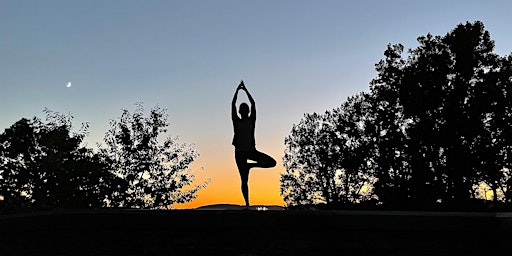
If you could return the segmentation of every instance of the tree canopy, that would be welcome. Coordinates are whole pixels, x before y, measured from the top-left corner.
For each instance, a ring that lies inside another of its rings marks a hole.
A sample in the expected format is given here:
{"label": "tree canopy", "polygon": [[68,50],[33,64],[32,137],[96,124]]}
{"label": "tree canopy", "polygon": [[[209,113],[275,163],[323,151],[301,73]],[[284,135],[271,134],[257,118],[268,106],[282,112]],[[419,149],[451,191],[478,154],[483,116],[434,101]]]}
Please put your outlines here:
{"label": "tree canopy", "polygon": [[138,208],[171,208],[172,204],[188,202],[195,198],[198,190],[205,187],[209,182],[208,180],[198,185],[192,185],[195,176],[189,166],[198,155],[193,146],[178,142],[178,137],[166,137],[161,143],[159,137],[167,132],[168,122],[165,110],[157,106],[151,109],[147,117],[144,116],[144,109],[142,103],[137,103],[135,111],[131,113],[125,108],[119,118],[111,120],[111,128],[106,134],[104,140],[107,146],[101,147],[101,152],[109,161],[113,168],[113,172],[127,182],[129,187],[124,191],[120,191],[119,200],[113,203],[121,207]]}
{"label": "tree canopy", "polygon": [[87,123],[83,126],[80,132],[72,133],[72,115],[64,115],[45,109],[46,117],[45,121],[35,117],[31,120],[23,118],[4,131],[0,136],[0,193],[1,199],[0,208],[6,211],[25,209],[76,208],[92,208],[104,206],[105,200],[109,200],[113,191],[123,186],[124,181],[112,174],[108,165],[99,155],[81,145],[87,130]]}
{"label": "tree canopy", "polygon": [[148,117],[144,117],[144,110],[140,102],[133,114],[124,109],[120,118],[111,120],[111,129],[106,133],[105,140],[106,145],[94,150],[85,146],[83,142],[87,134],[89,124],[83,124],[78,132],[73,132],[72,114],[65,115],[45,109],[46,117],[44,121],[36,117],[32,119],[22,118],[0,134],[0,212],[42,209],[118,207],[149,208],[171,208],[173,203],[184,203],[194,199],[198,190],[206,186],[208,181],[196,186],[192,185],[195,177],[189,166],[198,155],[192,145],[178,143],[178,138],[167,137],[162,143],[159,136],[167,132],[168,123],[165,110],[158,107],[151,109]]}
{"label": "tree canopy", "polygon": [[512,86],[512,55],[500,56],[493,52],[494,42],[480,21],[458,25],[444,36],[427,35],[418,37],[419,46],[405,53],[402,44],[389,44],[384,54],[385,58],[376,64],[377,77],[371,81],[369,90],[348,98],[340,107],[321,114],[307,114],[292,130],[285,140],[286,148],[283,160],[286,171],[281,177],[281,193],[288,205],[314,204],[349,205],[364,204],[391,209],[470,209],[484,204],[488,207],[510,207],[512,201],[510,172],[512,140],[512,104],[510,98]]}

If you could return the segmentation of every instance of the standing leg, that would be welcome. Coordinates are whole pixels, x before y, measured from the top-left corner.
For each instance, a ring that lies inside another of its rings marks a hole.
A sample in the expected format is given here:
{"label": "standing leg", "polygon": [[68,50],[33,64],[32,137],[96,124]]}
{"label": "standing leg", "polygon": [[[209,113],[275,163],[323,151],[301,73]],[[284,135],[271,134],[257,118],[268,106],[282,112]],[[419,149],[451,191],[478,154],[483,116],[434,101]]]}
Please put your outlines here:
{"label": "standing leg", "polygon": [[240,171],[241,183],[241,187],[242,195],[243,195],[246,207],[249,207],[250,203],[249,202],[249,193],[248,182],[249,170],[250,169],[246,168],[242,170],[238,170]]}
{"label": "standing leg", "polygon": [[247,156],[244,152],[236,151],[235,152],[235,158],[236,162],[239,172],[241,180],[241,191],[244,198],[245,203],[246,207],[249,207],[250,203],[249,202],[249,194],[248,181],[250,168],[248,165],[247,160]]}

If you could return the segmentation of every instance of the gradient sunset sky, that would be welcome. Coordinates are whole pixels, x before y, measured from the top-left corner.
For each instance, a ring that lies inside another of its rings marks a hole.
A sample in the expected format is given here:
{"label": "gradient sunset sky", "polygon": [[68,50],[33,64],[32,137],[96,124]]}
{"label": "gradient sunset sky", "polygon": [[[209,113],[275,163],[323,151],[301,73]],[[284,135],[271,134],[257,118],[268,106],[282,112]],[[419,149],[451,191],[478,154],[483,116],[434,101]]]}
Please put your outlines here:
{"label": "gradient sunset sky", "polygon": [[[444,35],[461,22],[481,20],[496,44],[495,52],[503,56],[512,53],[512,1],[438,1],[367,1],[318,0],[206,1],[109,0],[99,1],[48,0],[44,1],[0,0],[0,132],[23,117],[43,116],[45,106],[53,111],[75,115],[74,125],[89,121],[88,147],[95,148],[109,128],[109,120],[120,116],[123,107],[133,111],[135,102],[143,102],[147,110],[156,105],[166,109],[170,117],[170,136],[180,135],[180,142],[193,143],[200,156],[192,166],[198,182],[211,179],[207,188],[200,191],[196,200],[176,208],[190,208],[210,204],[243,204],[231,140],[233,132],[230,116],[230,103],[237,85],[242,78],[257,103],[256,143],[258,149],[273,156],[278,162],[276,169],[252,169],[249,183],[251,204],[285,205],[279,194],[279,174],[283,172],[282,159],[285,139],[294,124],[299,122],[304,113],[321,112],[337,107],[349,96],[368,89],[370,80],[376,77],[374,66],[382,57],[388,43],[402,43],[406,49],[417,47],[416,37],[427,34]],[[238,101],[247,101],[243,92]],[[65,87],[70,80],[72,87]]]}

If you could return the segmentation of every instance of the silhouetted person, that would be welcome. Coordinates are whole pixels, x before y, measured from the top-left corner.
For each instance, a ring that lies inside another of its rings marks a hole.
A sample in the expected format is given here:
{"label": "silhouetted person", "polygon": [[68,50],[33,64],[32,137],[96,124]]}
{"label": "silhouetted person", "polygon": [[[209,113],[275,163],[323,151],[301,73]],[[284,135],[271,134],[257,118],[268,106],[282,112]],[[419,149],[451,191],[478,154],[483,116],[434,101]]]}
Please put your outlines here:
{"label": "silhouetted person", "polygon": [[[241,190],[245,201],[246,207],[249,207],[249,196],[248,181],[250,169],[255,167],[268,168],[274,167],[276,165],[276,161],[268,155],[257,150],[255,144],[255,133],[256,111],[255,101],[245,86],[243,81],[241,81],[236,90],[232,102],[232,109],[231,113],[234,131],[234,135],[232,143],[235,148],[235,157],[241,180]],[[245,91],[250,101],[251,105],[250,110],[247,103],[241,103],[238,112],[240,114],[240,118],[237,113],[236,103],[239,90]],[[249,163],[248,160],[255,161]]]}

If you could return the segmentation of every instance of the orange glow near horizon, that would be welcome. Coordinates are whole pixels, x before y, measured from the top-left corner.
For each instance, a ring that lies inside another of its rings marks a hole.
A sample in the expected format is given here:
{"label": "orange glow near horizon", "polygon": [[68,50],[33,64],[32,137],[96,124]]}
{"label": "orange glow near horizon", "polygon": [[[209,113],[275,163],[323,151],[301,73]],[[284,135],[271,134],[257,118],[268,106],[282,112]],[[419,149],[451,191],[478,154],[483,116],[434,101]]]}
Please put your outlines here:
{"label": "orange glow near horizon", "polygon": [[[210,157],[210,159],[206,159],[209,164],[204,171],[194,171],[196,184],[199,184],[210,179],[210,183],[204,188],[199,191],[195,199],[187,203],[173,205],[174,209],[191,209],[206,205],[219,204],[226,204],[245,205],[240,187],[240,179],[237,167],[233,159],[230,161],[218,162],[214,161],[214,157]],[[284,168],[281,163],[279,156],[270,154],[275,158],[278,163],[275,168],[255,168],[251,170],[249,181],[249,196],[251,205],[275,205],[284,206],[285,204],[280,195],[279,184],[280,174],[284,172]],[[199,162],[192,165],[192,170],[198,170],[202,162]],[[232,152],[228,152],[228,156],[232,157]]]}
{"label": "orange glow near horizon", "polygon": [[[245,205],[241,190],[240,178],[234,155],[234,148],[231,144],[233,134],[230,117],[226,114],[225,125],[222,129],[212,129],[198,137],[188,139],[192,141],[200,141],[194,146],[199,155],[190,166],[191,170],[195,174],[194,185],[201,184],[205,181],[210,180],[210,182],[206,187],[199,190],[196,198],[186,203],[173,205],[173,209],[193,209],[202,206],[220,204]],[[275,159],[277,163],[274,168],[251,168],[249,179],[249,199],[251,205],[271,205],[286,206],[280,194],[280,175],[286,171],[282,163],[285,148],[284,137],[288,134],[288,129],[274,129],[273,125],[267,126],[263,125],[271,123],[271,119],[264,118],[262,113],[262,118],[257,120],[256,141],[256,149],[269,155]]]}

